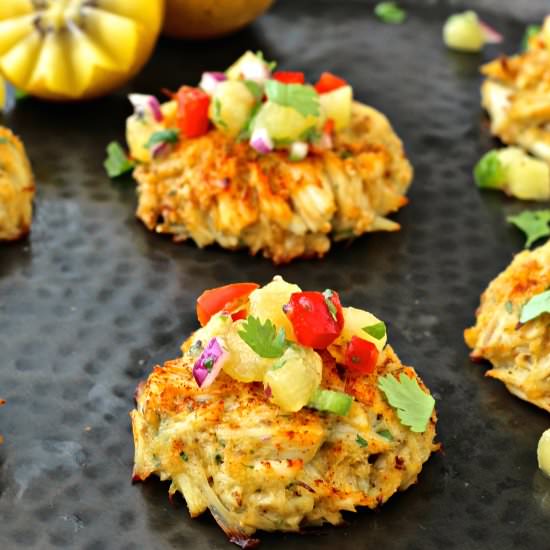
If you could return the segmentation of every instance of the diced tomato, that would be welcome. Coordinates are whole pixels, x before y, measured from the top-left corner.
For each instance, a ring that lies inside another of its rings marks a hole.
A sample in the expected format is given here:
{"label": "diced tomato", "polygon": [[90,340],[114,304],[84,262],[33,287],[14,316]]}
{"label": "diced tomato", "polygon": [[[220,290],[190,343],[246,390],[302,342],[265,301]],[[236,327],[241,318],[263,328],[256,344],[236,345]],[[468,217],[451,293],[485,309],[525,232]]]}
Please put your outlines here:
{"label": "diced tomato", "polygon": [[335,340],[342,331],[344,320],[339,297],[336,292],[328,290],[323,293],[312,291],[293,293],[288,304],[285,305],[283,309],[291,322],[298,342],[303,345],[318,349],[325,349]]}
{"label": "diced tomato", "polygon": [[314,86],[316,90],[319,94],[327,93],[342,87],[348,85],[347,81],[329,72],[324,72],[321,76],[318,81]]}
{"label": "diced tomato", "polygon": [[325,134],[332,135],[334,131],[335,126],[335,122],[332,118],[328,118],[325,122],[324,126],[323,127],[323,133]]}
{"label": "diced tomato", "polygon": [[209,110],[210,98],[207,93],[200,89],[187,86],[182,86],[177,92],[176,97],[178,105],[177,114],[177,123],[180,130],[183,135],[188,138],[198,137],[207,133],[209,125],[208,110]]}
{"label": "diced tomato", "polygon": [[365,375],[374,372],[377,362],[379,353],[377,347],[371,342],[354,335],[346,347],[345,354],[344,363],[350,374],[361,375]]}
{"label": "diced tomato", "polygon": [[304,72],[286,71],[278,71],[273,74],[273,78],[278,81],[287,84],[304,84],[305,80]]}
{"label": "diced tomato", "polygon": [[197,300],[196,307],[197,316],[201,326],[206,325],[211,317],[215,314],[223,310],[230,312],[237,309],[243,304],[253,290],[259,288],[259,285],[255,283],[235,283],[213,289],[207,290],[201,294]]}

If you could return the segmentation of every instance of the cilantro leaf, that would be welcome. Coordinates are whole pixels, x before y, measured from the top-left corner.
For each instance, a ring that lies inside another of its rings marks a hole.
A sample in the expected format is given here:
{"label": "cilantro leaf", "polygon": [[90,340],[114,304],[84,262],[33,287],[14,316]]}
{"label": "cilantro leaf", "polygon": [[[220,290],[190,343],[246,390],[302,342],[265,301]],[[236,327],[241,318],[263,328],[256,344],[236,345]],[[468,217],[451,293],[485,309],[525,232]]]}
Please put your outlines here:
{"label": "cilantro leaf", "polygon": [[529,39],[533,36],[537,34],[541,31],[542,27],[539,25],[531,24],[533,25],[528,25],[523,36],[521,44],[521,49],[524,51],[528,49]]}
{"label": "cilantro leaf", "polygon": [[381,321],[369,326],[363,327],[362,330],[374,338],[380,340],[386,336],[386,326],[384,322]]}
{"label": "cilantro leaf", "polygon": [[522,308],[520,318],[520,323],[525,323],[538,317],[545,313],[550,313],[550,289],[543,292],[532,297]]}
{"label": "cilantro leaf", "polygon": [[520,230],[524,232],[527,238],[525,244],[525,248],[529,248],[532,244],[541,238],[548,236],[550,236],[550,209],[546,210],[530,211],[524,211],[517,215],[507,217],[507,221],[517,226]]}
{"label": "cilantro leaf", "polygon": [[422,390],[417,382],[416,378],[409,378],[405,373],[401,373],[398,380],[393,375],[389,374],[379,379],[378,384],[378,388],[384,393],[389,404],[396,409],[399,420],[403,425],[408,427],[414,432],[419,433],[423,433],[426,429],[435,405],[435,401],[433,397]]}
{"label": "cilantro leaf", "polygon": [[176,143],[179,139],[179,129],[167,129],[163,130],[157,131],[151,135],[149,139],[145,145],[146,148],[150,148],[155,145],[161,143]]}
{"label": "cilantro leaf", "polygon": [[334,321],[337,321],[337,309],[335,305],[332,300],[333,295],[334,297],[334,293],[331,289],[327,289],[321,294],[323,294],[324,300],[328,310],[330,314]]}
{"label": "cilantro leaf", "polygon": [[387,1],[385,2],[381,2],[376,5],[374,9],[374,13],[379,19],[385,23],[394,24],[400,24],[404,22],[406,18],[406,12],[401,8],[400,8],[396,2]]}
{"label": "cilantro leaf", "polygon": [[278,332],[273,323],[268,319],[262,324],[261,320],[253,316],[248,316],[243,326],[243,330],[239,330],[239,335],[248,345],[248,346],[260,356],[266,358],[276,358],[281,357],[288,346],[285,333],[284,328],[280,328]]}
{"label": "cilantro leaf", "polygon": [[477,186],[481,188],[500,189],[505,182],[506,175],[505,170],[496,150],[492,150],[487,153],[479,160],[474,168],[474,176]]}
{"label": "cilantro leaf", "polygon": [[308,85],[298,84],[285,84],[275,80],[268,80],[266,84],[266,94],[269,100],[280,105],[294,108],[305,117],[309,115],[318,116],[320,112],[319,96],[314,88]]}
{"label": "cilantro leaf", "polygon": [[271,73],[275,69],[277,65],[277,61],[271,61],[269,62],[266,60],[262,51],[258,50],[256,53],[256,57],[265,63],[266,63],[267,67]]}
{"label": "cilantro leaf", "polygon": [[366,440],[358,434],[357,434],[356,438],[356,442],[359,446],[363,448],[368,446],[368,441]]}
{"label": "cilantro leaf", "polygon": [[135,165],[133,161],[129,159],[121,145],[117,142],[114,141],[109,143],[106,149],[107,157],[104,162],[104,166],[109,177],[114,178],[119,176],[133,169]]}

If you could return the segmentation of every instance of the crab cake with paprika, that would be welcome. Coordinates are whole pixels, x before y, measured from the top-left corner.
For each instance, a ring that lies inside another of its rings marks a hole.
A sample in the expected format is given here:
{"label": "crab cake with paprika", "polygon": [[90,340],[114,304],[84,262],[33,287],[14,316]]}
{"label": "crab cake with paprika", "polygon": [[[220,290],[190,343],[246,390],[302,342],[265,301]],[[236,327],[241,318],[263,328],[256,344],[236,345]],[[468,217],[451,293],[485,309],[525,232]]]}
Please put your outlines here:
{"label": "crab cake with paprika", "polygon": [[22,143],[9,129],[0,126],[0,240],[16,240],[27,234],[30,230],[32,218],[32,202],[35,190],[31,168]]}
{"label": "crab cake with paprika", "polygon": [[436,448],[434,400],[414,369],[403,365],[388,344],[384,323],[364,310],[341,306],[337,292],[307,292],[278,278],[262,288],[247,282],[208,291],[198,299],[197,312],[202,325],[183,345],[183,357],[155,367],[147,381],[138,387],[132,419],[135,447],[134,480],[144,480],[153,474],[171,480],[170,493],[181,492],[193,517],[208,510],[232,541],[246,548],[255,544],[254,531],[298,531],[305,526],[342,523],[341,513],[363,507],[376,508],[397,492],[415,483],[425,461]]}
{"label": "crab cake with paprika", "polygon": [[407,203],[405,195],[412,178],[412,168],[405,156],[402,144],[384,115],[374,109],[353,100],[353,90],[347,82],[326,72],[314,86],[306,84],[303,72],[273,72],[263,58],[248,52],[224,73],[205,73],[198,88],[182,87],[171,102],[161,105],[151,96],[132,97],[137,110],[127,121],[127,139],[131,156],[140,163],[133,173],[138,183],[138,216],[148,228],[157,232],[171,234],[176,241],[192,239],[200,248],[215,243],[230,249],[247,248],[252,254],[261,253],[279,264],[297,257],[323,256],[329,249],[332,240],[350,239],[371,231],[396,231],[400,226],[387,217]]}
{"label": "crab cake with paprika", "polygon": [[550,412],[550,241],[532,251],[524,251],[516,255],[511,264],[493,280],[482,295],[475,326],[465,331],[465,341],[472,350],[471,357],[475,360],[486,359],[492,363],[492,367],[486,375],[501,380],[513,394]]}

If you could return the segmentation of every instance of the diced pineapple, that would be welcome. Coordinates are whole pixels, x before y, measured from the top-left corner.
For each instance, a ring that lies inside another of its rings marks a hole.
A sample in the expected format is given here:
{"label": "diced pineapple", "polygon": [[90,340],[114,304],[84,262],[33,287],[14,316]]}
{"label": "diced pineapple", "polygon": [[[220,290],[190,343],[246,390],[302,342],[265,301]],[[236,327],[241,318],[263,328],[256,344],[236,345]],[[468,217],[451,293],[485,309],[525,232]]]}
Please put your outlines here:
{"label": "diced pineapple", "polygon": [[225,336],[232,327],[232,321],[231,316],[223,312],[219,312],[211,317],[208,323],[203,327],[194,332],[190,338],[183,343],[182,350],[185,354],[192,345],[200,341],[203,348],[206,346],[211,339],[217,336]]}
{"label": "diced pineapple", "polygon": [[532,157],[527,154],[521,149],[514,147],[509,147],[498,151],[498,157],[502,164],[505,172],[505,188],[508,193],[520,199],[527,200],[545,200],[550,199],[550,168],[546,162]]}
{"label": "diced pineapple", "polygon": [[232,136],[236,136],[244,129],[250,118],[253,109],[256,103],[256,99],[244,82],[227,80],[221,83],[217,87],[211,102],[209,110],[209,117],[218,129]]}
{"label": "diced pineapple", "polygon": [[386,334],[380,339],[375,338],[362,329],[382,322],[377,317],[366,311],[351,307],[343,307],[344,326],[341,333],[332,345],[342,346],[349,342],[353,336],[356,336],[369,341],[376,345],[377,349],[381,352],[387,341],[387,336]]}
{"label": "diced pineapple", "polygon": [[287,349],[283,355],[266,373],[264,379],[264,385],[271,393],[271,400],[285,411],[292,412],[298,411],[308,403],[321,383],[323,366],[321,358],[314,350],[300,346],[294,345]]}
{"label": "diced pineapple", "polygon": [[305,117],[293,108],[268,101],[264,103],[254,119],[253,129],[265,128],[271,138],[277,141],[293,142],[301,139],[306,131],[316,126],[318,118],[312,115]]}
{"label": "diced pineapple", "polygon": [[285,331],[287,339],[294,340],[295,338],[291,322],[283,311],[283,306],[289,302],[291,294],[302,291],[298,285],[288,283],[279,276],[276,276],[270,283],[252,292],[249,298],[249,315],[259,318],[264,323],[268,318],[278,329],[282,327]]}
{"label": "diced pineapple", "polygon": [[262,83],[269,78],[269,69],[265,61],[251,51],[248,51],[226,70],[226,75],[229,80],[251,80]]}
{"label": "diced pineapple", "polygon": [[351,113],[353,94],[351,86],[344,86],[330,92],[319,95],[321,109],[325,116],[333,120],[335,124],[335,129],[340,130],[349,126],[351,118]]}
{"label": "diced pineapple", "polygon": [[446,46],[454,50],[472,52],[477,52],[481,50],[485,42],[485,38],[477,14],[472,11],[465,11],[467,12],[455,14],[449,17],[445,23],[443,29],[443,39]]}
{"label": "diced pineapple", "polygon": [[233,323],[229,331],[225,336],[225,341],[229,354],[227,359],[223,366],[223,370],[233,378],[239,381],[244,382],[262,381],[267,370],[275,363],[275,359],[262,358],[243,340],[239,334],[245,321],[241,320]]}

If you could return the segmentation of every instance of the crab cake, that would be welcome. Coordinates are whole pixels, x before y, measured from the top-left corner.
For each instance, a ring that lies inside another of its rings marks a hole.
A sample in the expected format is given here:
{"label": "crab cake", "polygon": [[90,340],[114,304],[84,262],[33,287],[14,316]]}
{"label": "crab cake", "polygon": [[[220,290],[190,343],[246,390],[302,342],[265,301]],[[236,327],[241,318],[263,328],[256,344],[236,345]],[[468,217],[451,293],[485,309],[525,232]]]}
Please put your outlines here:
{"label": "crab cake", "polygon": [[550,163],[550,16],[545,19],[541,31],[529,39],[528,48],[525,52],[510,57],[502,56],[482,67],[482,73],[487,77],[481,88],[483,106],[488,112],[491,118],[491,131],[505,143],[518,145],[538,157]]}
{"label": "crab cake", "polygon": [[[239,72],[213,73],[221,80],[209,94],[199,88],[182,87],[175,101],[152,107],[156,100],[150,96],[137,105],[135,114],[127,120],[127,138],[131,156],[141,162],[133,173],[138,185],[138,217],[151,230],[172,235],[175,241],[191,239],[200,247],[216,243],[228,249],[246,248],[253,254],[260,253],[280,264],[298,257],[321,257],[329,250],[332,240],[350,239],[370,231],[397,231],[400,225],[386,217],[408,203],[405,194],[412,180],[412,168],[405,155],[402,143],[383,114],[352,99],[352,88],[344,81],[326,73],[315,86],[284,82],[290,79],[303,81],[303,73],[272,73],[253,54],[244,61],[244,72],[260,63],[257,71],[266,71],[266,82],[244,81]],[[203,104],[203,118],[199,119],[200,100]],[[255,97],[249,89],[258,91]],[[184,106],[194,104],[193,110]]]}
{"label": "crab cake", "polygon": [[21,238],[29,232],[32,219],[32,202],[35,190],[31,168],[22,143],[9,129],[0,126],[0,240],[15,240]]}
{"label": "crab cake", "polygon": [[[305,526],[342,523],[341,511],[354,511],[361,507],[375,508],[387,501],[395,492],[406,489],[415,483],[423,465],[438,445],[434,443],[436,418],[433,399],[413,368],[403,365],[386,341],[384,324],[366,311],[341,306],[336,292],[310,293],[278,279],[246,296],[247,291],[231,289],[233,296],[227,296],[227,287],[213,290],[206,305],[199,302],[199,318],[210,320],[183,344],[183,357],[155,367],[148,380],[137,388],[137,408],[131,413],[135,446],[134,480],[144,480],[152,474],[171,480],[170,493],[182,492],[192,518],[208,510],[231,540],[246,548],[258,542],[251,538],[255,531],[298,531]],[[307,342],[325,347],[320,351],[300,342]],[[405,403],[398,399],[401,389],[408,396]],[[358,328],[367,323],[372,329],[367,333]],[[283,303],[287,313],[278,318]],[[292,325],[285,330],[285,318]]]}
{"label": "crab cake", "polygon": [[528,313],[533,310],[533,305],[541,301],[550,286],[550,241],[532,251],[524,251],[516,255],[511,264],[492,281],[482,296],[475,326],[465,331],[465,341],[472,350],[471,357],[475,360],[487,359],[494,366],[485,374],[502,381],[513,394],[550,412],[550,312],[540,309],[539,314],[532,318]]}

